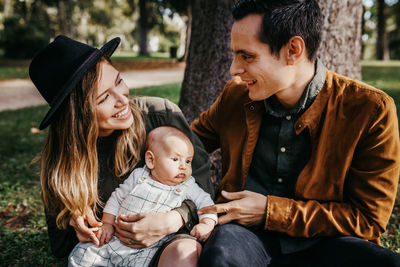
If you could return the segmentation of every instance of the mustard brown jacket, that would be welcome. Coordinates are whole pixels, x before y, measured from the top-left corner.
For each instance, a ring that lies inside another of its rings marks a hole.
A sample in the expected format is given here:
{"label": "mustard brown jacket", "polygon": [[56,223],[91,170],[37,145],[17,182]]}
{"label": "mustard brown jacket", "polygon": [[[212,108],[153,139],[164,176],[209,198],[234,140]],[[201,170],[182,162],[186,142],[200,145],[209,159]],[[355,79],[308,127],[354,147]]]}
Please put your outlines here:
{"label": "mustard brown jacket", "polygon": [[[394,205],[399,177],[400,153],[398,125],[394,101],[386,93],[360,82],[355,81],[327,70],[325,84],[312,104],[296,122],[294,126],[295,133],[299,134],[303,131],[308,131],[311,139],[312,151],[310,160],[300,174],[297,181],[294,199],[268,195],[267,202],[265,229],[285,233],[293,237],[353,236],[379,243],[379,236],[384,232]],[[200,115],[198,119],[192,123],[191,127],[199,136],[208,152],[221,148],[222,152],[222,169],[223,177],[217,188],[217,202],[223,201],[219,191],[224,190],[231,192],[243,190],[258,137],[259,130],[265,108],[262,101],[250,101],[246,85],[237,77],[230,81],[212,106]]]}

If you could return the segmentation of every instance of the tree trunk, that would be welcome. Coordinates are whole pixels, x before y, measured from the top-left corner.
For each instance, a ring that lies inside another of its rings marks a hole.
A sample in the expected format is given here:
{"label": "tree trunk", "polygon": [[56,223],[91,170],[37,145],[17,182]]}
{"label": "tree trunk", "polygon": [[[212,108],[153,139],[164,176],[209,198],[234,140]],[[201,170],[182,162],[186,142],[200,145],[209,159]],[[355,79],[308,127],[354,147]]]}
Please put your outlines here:
{"label": "tree trunk", "polygon": [[379,60],[389,60],[389,52],[387,40],[386,26],[385,5],[386,5],[384,0],[378,0],[377,3],[378,12],[377,17],[377,35],[376,54],[376,58]]}
{"label": "tree trunk", "polygon": [[71,0],[62,0],[58,2],[58,18],[59,28],[60,34],[61,34],[74,38],[73,33],[73,23],[72,16],[74,4]]}
{"label": "tree trunk", "polygon": [[[192,31],[186,68],[181,93],[179,105],[189,122],[193,121],[200,113],[208,108],[216,99],[226,82],[230,78],[229,69],[231,61],[230,42],[230,29],[233,21],[231,17],[231,0],[203,0],[194,2],[192,8]],[[341,74],[357,79],[361,79],[361,68],[360,64],[361,46],[362,0],[337,0],[325,1],[319,0],[324,19],[321,47],[318,52],[318,56],[322,59],[326,67]],[[220,153],[217,151],[211,155],[212,182],[217,183],[222,176],[220,158]]]}
{"label": "tree trunk", "polygon": [[187,61],[189,48],[191,35],[192,19],[192,7],[194,0],[190,0],[188,1],[187,12],[186,31],[185,46],[185,48],[183,57],[183,61],[185,62]]}
{"label": "tree trunk", "polygon": [[231,61],[230,36],[230,30],[233,20],[231,15],[232,1],[228,0],[202,0],[202,1],[192,1],[192,26],[190,43],[184,78],[182,85],[180,100],[179,104],[187,119],[190,122],[197,118],[200,113],[208,108],[214,101],[221,91],[226,82],[230,79],[229,69]]}
{"label": "tree trunk", "polygon": [[149,54],[147,48],[147,21],[147,17],[146,0],[139,0],[139,10],[140,14],[139,21],[139,49],[140,47],[139,54],[141,55],[148,56]]}
{"label": "tree trunk", "polygon": [[12,15],[13,13],[13,1],[11,0],[5,0],[4,3],[4,18],[6,18]]}
{"label": "tree trunk", "polygon": [[324,21],[321,46],[318,52],[318,57],[321,58],[326,67],[329,69],[354,79],[361,79],[361,67],[360,63],[361,55],[361,41],[363,8],[362,5],[362,0],[332,0],[328,1],[322,0],[318,0],[323,15]]}

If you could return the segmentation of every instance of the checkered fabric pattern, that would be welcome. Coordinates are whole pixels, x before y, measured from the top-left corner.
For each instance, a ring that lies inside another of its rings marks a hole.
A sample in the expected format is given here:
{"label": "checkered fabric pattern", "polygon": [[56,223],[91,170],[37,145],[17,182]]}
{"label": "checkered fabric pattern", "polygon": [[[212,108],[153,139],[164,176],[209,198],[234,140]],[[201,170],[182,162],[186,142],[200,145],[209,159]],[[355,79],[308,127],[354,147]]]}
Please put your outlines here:
{"label": "checkered fabric pattern", "polygon": [[[150,178],[147,171],[143,171],[141,176],[135,178],[136,184],[132,190],[122,202],[119,210],[118,215],[146,212],[166,212],[181,205],[186,196],[185,193],[186,187],[195,184],[193,176],[184,182],[176,186],[170,186],[162,184]],[[70,254],[68,266],[133,266],[138,267],[147,266],[158,249],[171,235],[162,239],[148,248],[136,249],[130,248],[124,245],[115,237],[108,243],[99,248],[90,242],[86,243],[79,243]]]}

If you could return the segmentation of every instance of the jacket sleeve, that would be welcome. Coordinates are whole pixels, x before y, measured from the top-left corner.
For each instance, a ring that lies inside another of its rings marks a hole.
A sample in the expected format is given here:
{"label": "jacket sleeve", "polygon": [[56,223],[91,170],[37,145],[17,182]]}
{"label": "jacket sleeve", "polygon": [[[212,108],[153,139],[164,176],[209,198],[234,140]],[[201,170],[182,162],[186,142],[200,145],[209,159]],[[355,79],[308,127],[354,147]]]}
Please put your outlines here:
{"label": "jacket sleeve", "polygon": [[50,215],[46,214],[46,221],[48,229],[48,234],[50,243],[50,247],[52,252],[55,257],[59,258],[63,258],[69,255],[69,254],[75,246],[79,242],[75,232],[74,228],[70,226],[63,230],[58,229],[56,225],[56,218]]}
{"label": "jacket sleeve", "polygon": [[363,136],[358,143],[344,184],[343,193],[344,199],[339,202],[322,202],[314,200],[296,200],[274,196],[268,196],[265,229],[274,231],[285,232],[291,236],[304,237],[349,235],[359,237],[366,240],[374,240],[379,242],[378,238],[384,232],[392,211],[398,186],[400,153],[398,125],[395,106],[392,99],[388,97],[375,109],[375,114],[371,114],[369,125],[364,131]]}

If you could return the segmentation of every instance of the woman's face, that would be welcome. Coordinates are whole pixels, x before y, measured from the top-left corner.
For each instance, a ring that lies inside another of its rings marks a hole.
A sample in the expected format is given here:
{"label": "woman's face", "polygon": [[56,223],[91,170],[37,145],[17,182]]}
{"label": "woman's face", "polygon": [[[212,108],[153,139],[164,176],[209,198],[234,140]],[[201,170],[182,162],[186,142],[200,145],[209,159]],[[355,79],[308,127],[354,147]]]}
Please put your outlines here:
{"label": "woman's face", "polygon": [[120,130],[129,128],[133,122],[133,118],[128,99],[129,93],[129,89],[120,76],[120,74],[112,65],[105,61],[100,62],[100,77],[98,83],[96,102],[97,119],[99,127],[99,136],[108,136],[115,130]]}

